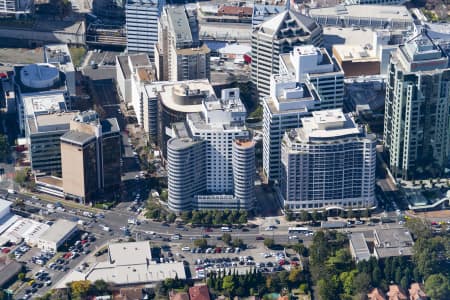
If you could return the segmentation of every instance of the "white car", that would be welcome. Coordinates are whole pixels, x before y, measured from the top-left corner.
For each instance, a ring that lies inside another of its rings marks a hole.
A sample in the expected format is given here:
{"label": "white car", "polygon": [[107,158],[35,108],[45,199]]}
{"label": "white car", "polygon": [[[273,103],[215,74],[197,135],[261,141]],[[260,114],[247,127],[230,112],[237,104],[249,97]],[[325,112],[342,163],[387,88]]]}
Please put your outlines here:
{"label": "white car", "polygon": [[298,236],[294,236],[296,235],[292,236],[289,236],[289,240],[298,239]]}
{"label": "white car", "polygon": [[182,247],[182,251],[190,251],[190,247],[186,246],[184,247]]}

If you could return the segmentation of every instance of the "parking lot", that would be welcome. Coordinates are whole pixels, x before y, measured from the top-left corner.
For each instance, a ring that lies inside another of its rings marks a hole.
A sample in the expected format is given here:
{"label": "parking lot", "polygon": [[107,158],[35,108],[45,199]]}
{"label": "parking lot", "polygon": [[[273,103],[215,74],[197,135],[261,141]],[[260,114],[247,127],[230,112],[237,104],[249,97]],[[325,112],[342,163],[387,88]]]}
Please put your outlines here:
{"label": "parking lot", "polygon": [[167,246],[162,246],[162,257],[164,262],[177,261],[185,261],[189,263],[190,272],[194,278],[204,278],[209,272],[226,272],[235,270],[240,274],[244,274],[248,271],[255,268],[263,272],[273,272],[285,269],[289,269],[291,265],[299,265],[299,258],[296,256],[287,257],[283,251],[277,251],[269,250],[260,243],[255,245],[248,249],[242,249],[238,247],[225,246],[222,241],[215,246],[204,249],[193,247],[189,247],[185,241],[180,243]]}
{"label": "parking lot", "polygon": [[[82,258],[96,248],[94,245],[96,239],[95,235],[80,232],[65,243],[60,252],[54,253],[50,251],[43,251],[35,247],[28,246],[24,243],[18,244],[12,252],[18,261],[24,263],[26,267],[26,275],[25,280],[16,287],[15,294],[15,299],[28,299],[44,295],[51,287],[55,283],[64,276],[64,274],[76,266],[80,262]],[[81,239],[83,237],[86,239]]]}

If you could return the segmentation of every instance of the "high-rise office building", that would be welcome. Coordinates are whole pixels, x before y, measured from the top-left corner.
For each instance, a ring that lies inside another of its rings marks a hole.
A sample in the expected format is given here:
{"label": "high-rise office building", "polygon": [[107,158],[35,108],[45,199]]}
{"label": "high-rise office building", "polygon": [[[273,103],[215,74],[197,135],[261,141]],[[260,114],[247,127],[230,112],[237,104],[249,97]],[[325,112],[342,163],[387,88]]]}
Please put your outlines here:
{"label": "high-rise office building", "polygon": [[158,39],[158,20],[161,14],[165,0],[128,0],[125,6],[125,12],[127,36],[127,49],[129,53],[143,52],[149,54],[150,58],[154,56],[154,47]]}
{"label": "high-rise office building", "polygon": [[69,95],[66,84],[66,75],[54,66],[50,64],[43,63],[15,67],[14,72],[15,73],[14,80],[16,95],[17,108],[19,119],[19,127],[25,138],[29,147],[29,155],[32,169],[38,176],[42,175],[59,174],[61,171],[61,155],[59,143],[59,137],[69,130],[70,121],[76,114],[76,112],[70,111],[67,106]]}
{"label": "high-rise office building", "polygon": [[79,200],[84,203],[92,201],[92,197],[97,193],[103,191],[110,192],[119,187],[121,183],[120,161],[121,153],[121,138],[119,125],[115,118],[100,120],[96,112],[92,111],[89,111],[78,114],[71,123],[69,131],[61,137],[61,146],[63,189],[66,196]]}
{"label": "high-rise office building", "polygon": [[162,81],[164,80],[175,81],[210,78],[210,49],[204,44],[199,41],[199,29],[195,15],[189,15],[188,11],[181,5],[176,7],[167,7],[164,9],[158,25],[158,42],[155,46],[155,63],[157,71],[158,80]]}
{"label": "high-rise office building", "polygon": [[322,43],[322,28],[313,19],[287,9],[255,27],[252,34],[252,50],[251,79],[260,100],[269,94],[270,75],[279,73],[279,55],[283,53],[287,53],[292,50],[294,46],[309,44],[319,47]]}
{"label": "high-rise office building", "polygon": [[213,96],[206,99],[202,102],[202,113],[189,113],[185,123],[173,123],[173,138],[168,141],[168,168],[169,208],[176,211],[191,209],[253,209],[255,198],[254,188],[255,172],[255,145],[250,134],[245,125],[246,110],[239,97],[239,89],[224,89],[220,100]]}
{"label": "high-rise office building", "polygon": [[339,108],[335,110],[325,110],[312,112],[312,117],[306,117],[302,119],[303,127],[286,132],[283,138],[281,155],[282,171],[280,183],[281,198],[285,207],[293,211],[323,209],[337,207],[343,209],[359,209],[372,207],[375,203],[375,195],[376,137],[366,133],[364,128],[357,125],[351,117],[343,113]]}
{"label": "high-rise office building", "polygon": [[343,108],[344,88],[344,72],[337,62],[330,56],[325,48],[319,48],[311,45],[294,47],[293,51],[280,55],[280,63],[279,70],[280,74],[293,75],[297,82],[309,82],[315,87],[321,98],[321,109]]}
{"label": "high-rise office building", "polygon": [[409,180],[423,176],[428,178],[440,176],[448,162],[450,146],[449,132],[450,86],[450,76],[449,59],[438,45],[434,43],[424,31],[418,35],[410,39],[402,45],[392,54],[387,77],[384,129],[384,143],[385,149],[388,154],[388,163],[393,177]]}

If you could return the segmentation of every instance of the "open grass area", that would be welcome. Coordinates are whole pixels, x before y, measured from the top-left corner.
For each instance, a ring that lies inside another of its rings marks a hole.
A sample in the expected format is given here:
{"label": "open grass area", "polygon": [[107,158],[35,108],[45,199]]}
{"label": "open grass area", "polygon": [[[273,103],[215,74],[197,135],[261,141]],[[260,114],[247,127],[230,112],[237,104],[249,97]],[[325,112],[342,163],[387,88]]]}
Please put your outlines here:
{"label": "open grass area", "polygon": [[86,49],[82,47],[71,47],[69,49],[72,59],[73,63],[75,67],[80,67],[83,59],[86,53]]}

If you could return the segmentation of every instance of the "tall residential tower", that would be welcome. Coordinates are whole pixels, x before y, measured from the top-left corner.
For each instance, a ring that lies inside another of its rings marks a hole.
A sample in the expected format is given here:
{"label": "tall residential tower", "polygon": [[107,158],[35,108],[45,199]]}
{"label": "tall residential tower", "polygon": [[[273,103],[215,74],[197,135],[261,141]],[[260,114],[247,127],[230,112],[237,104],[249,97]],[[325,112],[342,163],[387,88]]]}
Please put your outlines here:
{"label": "tall residential tower", "polygon": [[359,209],[371,207],[375,204],[375,173],[376,159],[375,152],[376,140],[375,135],[368,135],[363,128],[358,126],[350,116],[343,113],[339,108],[335,110],[325,110],[312,112],[312,117],[302,118],[302,128],[292,130],[284,135],[281,154],[282,170],[280,184],[281,196],[284,206],[294,211],[332,208],[351,209]]}
{"label": "tall residential tower", "polygon": [[255,195],[254,188],[255,172],[255,145],[250,134],[245,125],[246,110],[239,97],[239,89],[224,89],[220,100],[213,96],[206,99],[202,102],[202,113],[188,113],[186,123],[174,123],[172,127],[174,137],[167,142],[168,168],[169,208],[175,211],[179,211],[191,209],[250,209],[254,207]]}
{"label": "tall residential tower", "polygon": [[408,180],[424,176],[429,177],[439,177],[448,162],[450,135],[449,121],[450,97],[450,76],[449,59],[440,47],[436,45],[426,33],[423,32],[399,47],[392,55],[390,63],[386,91],[384,131],[384,145],[389,157],[389,167],[394,177]]}
{"label": "tall residential tower", "polygon": [[172,81],[176,81],[198,79],[210,79],[210,49],[204,44],[199,41],[199,29],[195,15],[190,15],[183,5],[176,7],[166,7],[159,21],[158,30],[158,42],[155,46],[155,63],[157,71],[158,80],[163,81],[167,80]]}

